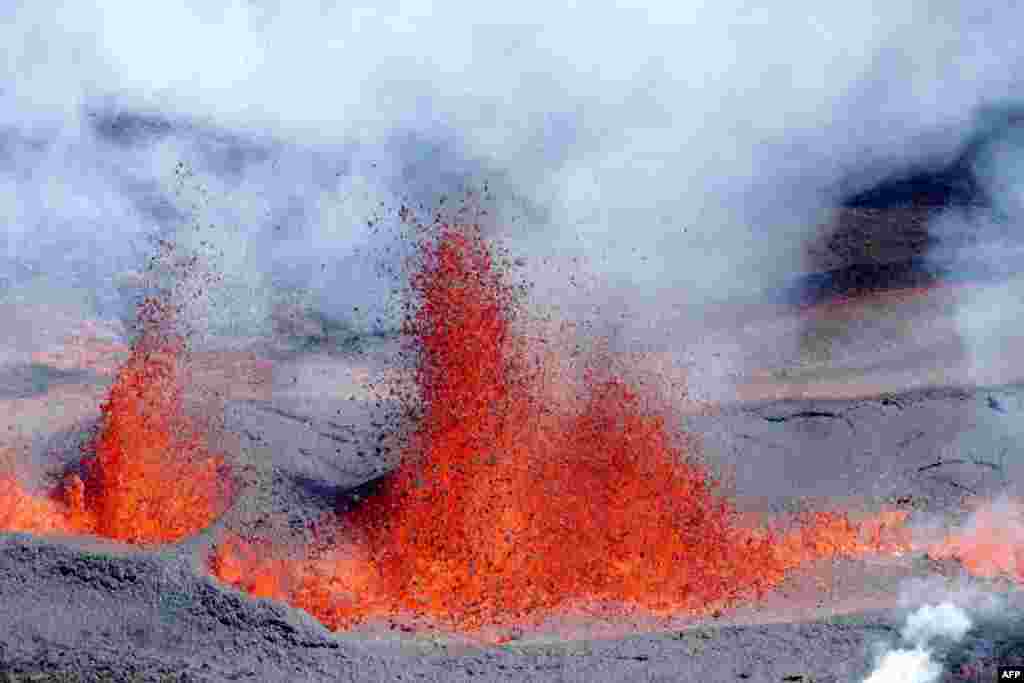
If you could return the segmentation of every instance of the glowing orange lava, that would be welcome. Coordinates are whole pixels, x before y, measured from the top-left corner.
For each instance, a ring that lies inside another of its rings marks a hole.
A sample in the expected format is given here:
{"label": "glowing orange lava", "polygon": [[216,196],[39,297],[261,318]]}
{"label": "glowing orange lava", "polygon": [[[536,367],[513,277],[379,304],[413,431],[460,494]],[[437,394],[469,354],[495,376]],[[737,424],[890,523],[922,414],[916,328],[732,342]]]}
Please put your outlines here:
{"label": "glowing orange lava", "polygon": [[486,626],[531,623],[557,610],[580,609],[611,615],[637,610],[662,615],[709,611],[776,586],[794,566],[823,557],[905,549],[903,540],[889,538],[904,519],[900,512],[855,525],[842,515],[822,514],[807,517],[791,531],[745,527],[708,472],[689,457],[696,444],[672,430],[635,390],[597,361],[585,373],[585,391],[562,402],[535,341],[513,332],[517,309],[512,290],[495,267],[490,250],[474,227],[439,226],[438,240],[423,244],[423,264],[412,280],[420,305],[409,322],[419,353],[417,379],[422,401],[421,418],[407,454],[381,492],[322,531],[322,538],[297,559],[269,544],[233,537],[215,551],[210,569],[222,580],[261,596],[280,599],[304,609],[331,627],[340,629],[373,617],[416,615],[467,632]]}
{"label": "glowing orange lava", "polygon": [[36,497],[26,492],[13,475],[0,476],[0,530],[44,534],[68,533],[71,525],[71,513],[67,506],[54,497]]}
{"label": "glowing orange lava", "polygon": [[185,345],[179,337],[161,333],[159,325],[152,321],[133,346],[129,360],[121,367],[102,410],[100,427],[82,464],[83,477],[72,473],[56,491],[45,497],[31,497],[10,477],[0,481],[0,529],[37,533],[94,534],[133,543],[145,544],[177,541],[209,525],[225,508],[229,494],[223,458],[212,456],[205,451],[201,434],[183,412],[181,360]]}
{"label": "glowing orange lava", "polygon": [[991,578],[1005,576],[1020,582],[1024,580],[1024,503],[1015,499],[985,503],[976,509],[970,521],[961,529],[929,548],[928,555],[934,559],[956,559],[973,575]]}

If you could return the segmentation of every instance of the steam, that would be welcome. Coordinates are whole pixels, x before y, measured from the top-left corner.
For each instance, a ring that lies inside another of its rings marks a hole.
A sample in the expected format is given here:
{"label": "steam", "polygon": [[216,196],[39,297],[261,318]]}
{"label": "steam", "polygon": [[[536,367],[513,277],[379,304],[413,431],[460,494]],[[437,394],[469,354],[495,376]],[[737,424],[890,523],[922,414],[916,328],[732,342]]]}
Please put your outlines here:
{"label": "steam", "polygon": [[874,671],[865,679],[865,683],[934,683],[942,675],[942,666],[933,659],[931,645],[936,641],[943,639],[956,643],[963,639],[972,626],[972,622],[966,612],[951,602],[945,602],[935,605],[925,605],[909,615],[901,634],[902,639],[913,647],[888,651],[880,658]]}
{"label": "steam", "polygon": [[[979,276],[980,283],[959,294],[956,314],[957,326],[965,347],[968,379],[977,385],[997,385],[1006,383],[1012,364],[1015,342],[1024,330],[1019,323],[1024,302],[1024,273],[1019,265],[1023,247],[1020,242],[1019,227],[1024,216],[1024,186],[1020,180],[1020,172],[1024,165],[1024,139],[1011,144],[1009,140],[995,139],[978,161],[975,170],[991,198],[991,206],[945,212],[930,228],[939,243],[929,256],[941,267],[954,273],[965,272]],[[1010,131],[1005,134],[1012,139],[1024,133]],[[963,244],[965,234],[971,242]]]}
{"label": "steam", "polygon": [[943,664],[954,664],[967,652],[975,652],[976,644],[966,640],[969,632],[978,628],[988,635],[991,628],[1004,629],[1014,623],[1013,611],[1006,595],[965,574],[952,578],[935,575],[911,579],[901,584],[900,607],[909,611],[900,634],[904,647],[894,648],[885,644],[878,653],[873,671],[863,683],[933,683],[943,675]]}
{"label": "steam", "polygon": [[[755,7],[743,2],[650,4],[517,2],[503,5],[393,0],[355,9],[346,3],[243,1],[147,5],[112,0],[98,3],[7,3],[0,17],[0,35],[7,59],[0,63],[0,168],[0,275],[10,289],[45,280],[62,292],[91,291],[93,312],[116,317],[121,303],[119,281],[143,265],[149,236],[211,241],[226,283],[220,323],[260,330],[282,292],[302,290],[311,306],[368,330],[395,324],[384,301],[394,281],[376,267],[394,241],[385,229],[403,203],[430,210],[444,193],[489,183],[494,230],[528,260],[528,275],[574,311],[615,300],[627,337],[683,307],[736,296],[753,296],[802,268],[803,242],[850,183],[866,186],[894,170],[949,158],[970,132],[978,105],[1006,100],[1017,85],[1021,50],[1012,33],[1024,10],[935,2],[844,4],[797,1]],[[566,270],[583,271],[601,286],[572,288]],[[182,161],[190,174],[185,184],[176,170]]]}
{"label": "steam", "polygon": [[[977,386],[1001,386],[1017,380],[1020,371],[1015,362],[1017,345],[1024,330],[1021,323],[1024,312],[1024,269],[1020,265],[1024,250],[1020,230],[1024,216],[1024,122],[1019,109],[997,108],[980,117],[981,144],[977,145],[972,169],[988,200],[985,205],[947,210],[930,225],[930,232],[937,241],[929,256],[936,265],[950,273],[971,275],[973,283],[956,294],[955,319],[964,354],[963,378]],[[1010,453],[1003,475],[1012,490],[1019,490],[1015,475],[1020,467],[1019,458],[1014,457],[1022,438],[1022,425],[1018,419],[1000,419],[986,406],[977,404],[974,420],[994,446],[987,457]]]}

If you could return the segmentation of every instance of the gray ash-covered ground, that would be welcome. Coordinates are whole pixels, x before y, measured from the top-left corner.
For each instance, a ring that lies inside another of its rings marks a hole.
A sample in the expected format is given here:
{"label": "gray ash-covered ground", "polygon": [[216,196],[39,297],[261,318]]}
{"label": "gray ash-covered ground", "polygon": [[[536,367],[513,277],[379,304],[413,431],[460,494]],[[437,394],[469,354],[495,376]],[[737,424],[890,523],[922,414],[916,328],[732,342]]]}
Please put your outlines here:
{"label": "gray ash-covered ground", "polygon": [[[202,571],[212,531],[178,545],[147,551],[86,539],[41,539],[11,533],[0,540],[0,671],[34,680],[30,675],[78,674],[80,680],[331,680],[772,681],[860,681],[871,670],[878,648],[899,645],[898,630],[912,604],[899,606],[902,587],[909,581],[960,574],[956,564],[927,562],[924,556],[820,563],[802,570],[764,599],[707,619],[663,625],[646,634],[611,637],[541,630],[501,646],[479,647],[453,636],[376,628],[332,634],[303,612],[224,587]],[[734,469],[737,501],[749,509],[774,511],[835,506],[854,510],[893,502],[915,511],[911,521],[949,521],[965,493],[991,497],[1015,479],[1012,461],[1002,471],[967,465],[926,468],[952,446],[963,451],[992,452],[992,439],[1024,410],[1024,393],[1017,386],[983,390],[937,390],[851,401],[786,401],[734,407],[686,420],[723,467]],[[317,461],[338,458],[334,440],[304,433],[333,423],[368,432],[375,412],[363,408],[339,417],[341,403],[321,402],[315,412],[307,406],[305,419],[264,420],[265,407],[254,401],[237,402],[236,426],[255,437],[277,441],[272,492],[278,508],[310,519],[331,506],[335,495],[374,476],[374,469],[323,468]],[[937,653],[950,673],[967,661],[1009,657],[1019,641],[1019,612],[1007,608],[999,618],[980,623],[963,643]]]}
{"label": "gray ash-covered ground", "polygon": [[42,680],[39,674],[77,674],[80,680],[283,681],[492,680],[611,681],[627,680],[792,681],[848,681],[864,676],[870,667],[870,647],[892,635],[902,615],[895,610],[803,622],[750,626],[706,625],[679,630],[604,640],[553,641],[539,639],[486,648],[403,634],[387,637],[332,634],[301,612],[276,603],[252,599],[196,574],[172,552],[149,554],[77,542],[65,543],[9,534],[0,545],[0,619],[6,625],[0,643],[0,666],[7,675],[24,674],[26,680]]}

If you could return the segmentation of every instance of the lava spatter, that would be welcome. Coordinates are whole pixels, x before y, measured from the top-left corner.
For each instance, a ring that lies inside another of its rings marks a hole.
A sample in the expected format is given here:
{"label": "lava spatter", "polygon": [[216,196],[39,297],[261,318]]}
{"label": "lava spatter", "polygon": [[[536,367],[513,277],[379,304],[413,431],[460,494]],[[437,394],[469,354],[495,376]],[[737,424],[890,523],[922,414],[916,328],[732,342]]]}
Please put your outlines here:
{"label": "lava spatter", "polygon": [[185,413],[183,400],[185,339],[166,331],[167,306],[158,300],[148,300],[139,314],[144,324],[126,363],[120,368],[102,409],[98,430],[87,446],[80,474],[70,474],[59,488],[42,498],[29,495],[11,476],[0,483],[0,529],[37,533],[92,534],[141,545],[178,541],[208,526],[223,512],[230,497],[230,481],[223,458],[206,452],[202,431]]}
{"label": "lava spatter", "polygon": [[709,611],[779,584],[789,569],[816,558],[885,550],[884,531],[903,522],[895,517],[864,526],[837,515],[808,518],[792,532],[744,526],[710,474],[691,457],[695,445],[648,408],[638,391],[604,367],[570,402],[553,400],[560,395],[534,344],[513,325],[519,302],[495,265],[490,248],[474,226],[437,225],[437,239],[424,242],[420,267],[411,280],[420,303],[408,323],[419,357],[416,376],[422,403],[418,422],[403,461],[379,494],[326,527],[325,539],[298,559],[277,556],[235,537],[216,550],[210,567],[223,580],[256,593],[289,601],[337,629],[377,617],[412,615],[467,632],[488,626],[529,624],[555,611],[584,608],[615,615],[637,610],[663,615]]}
{"label": "lava spatter", "polygon": [[1024,501],[1017,498],[1007,498],[995,501],[976,502],[970,518],[967,523],[928,548],[928,555],[935,560],[957,560],[973,575],[987,578],[1006,577],[1019,583],[1024,581]]}

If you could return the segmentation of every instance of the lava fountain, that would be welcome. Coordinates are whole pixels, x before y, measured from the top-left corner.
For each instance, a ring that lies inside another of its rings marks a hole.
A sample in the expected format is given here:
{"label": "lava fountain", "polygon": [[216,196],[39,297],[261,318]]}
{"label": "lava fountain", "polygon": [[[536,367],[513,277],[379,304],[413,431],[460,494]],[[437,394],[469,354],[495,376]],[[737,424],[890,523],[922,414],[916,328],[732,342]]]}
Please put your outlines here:
{"label": "lava fountain", "polygon": [[856,525],[844,516],[822,513],[801,519],[794,529],[745,526],[716,481],[693,457],[697,444],[672,428],[637,389],[610,371],[607,359],[597,358],[584,368],[582,390],[567,391],[550,367],[551,354],[542,340],[524,335],[520,305],[477,227],[436,224],[436,239],[424,239],[412,285],[419,303],[407,322],[418,356],[416,377],[421,399],[418,423],[402,461],[379,494],[319,529],[319,539],[297,560],[269,541],[230,537],[211,556],[211,571],[222,580],[261,596],[284,600],[307,611],[334,629],[373,619],[411,615],[467,633],[486,627],[529,625],[555,613],[570,610],[612,616],[638,612],[660,615],[707,613],[773,587],[795,566],[821,557],[906,549],[900,512]]}
{"label": "lava fountain", "polygon": [[1024,581],[1024,500],[1005,498],[995,501],[973,501],[971,517],[965,525],[928,548],[928,555],[935,560],[953,559],[959,561],[967,571],[974,575],[987,578],[1006,577],[1019,583]]}
{"label": "lava fountain", "polygon": [[230,494],[224,458],[207,452],[201,430],[185,413],[183,400],[185,339],[166,331],[170,308],[157,299],[149,299],[140,306],[141,333],[134,343],[128,361],[120,368],[103,407],[99,428],[87,447],[80,474],[70,474],[59,488],[44,497],[34,497],[25,492],[11,476],[0,479],[0,529],[35,533],[94,534],[140,545],[178,541],[208,526],[226,507]]}

